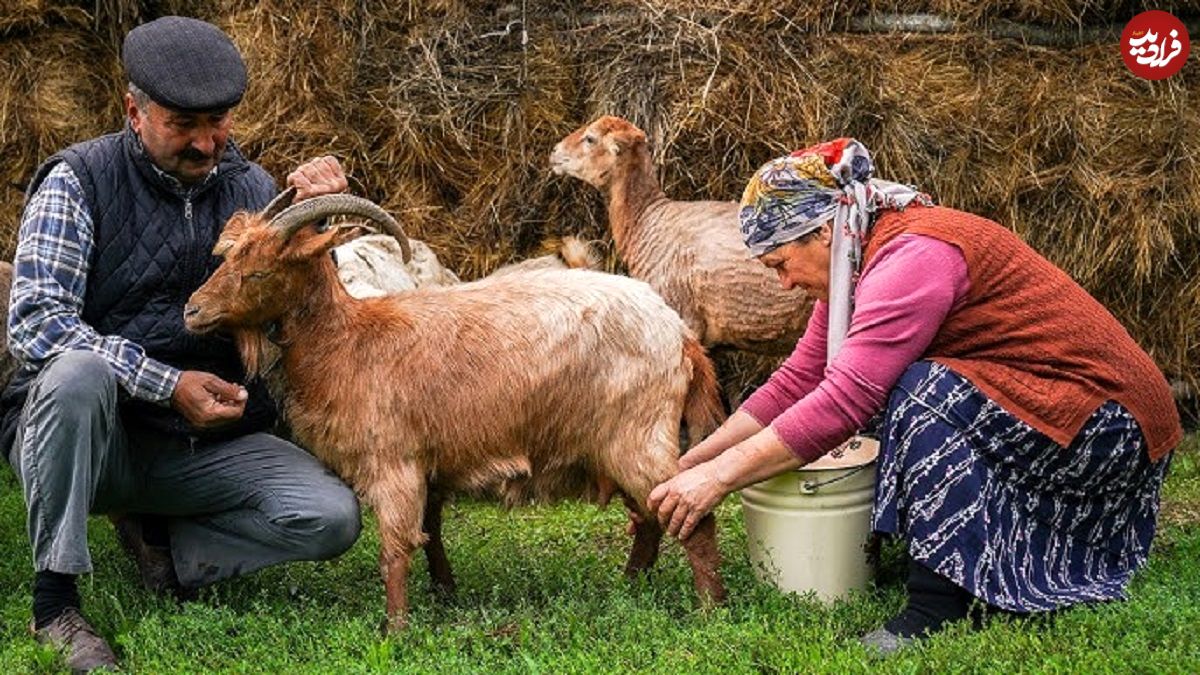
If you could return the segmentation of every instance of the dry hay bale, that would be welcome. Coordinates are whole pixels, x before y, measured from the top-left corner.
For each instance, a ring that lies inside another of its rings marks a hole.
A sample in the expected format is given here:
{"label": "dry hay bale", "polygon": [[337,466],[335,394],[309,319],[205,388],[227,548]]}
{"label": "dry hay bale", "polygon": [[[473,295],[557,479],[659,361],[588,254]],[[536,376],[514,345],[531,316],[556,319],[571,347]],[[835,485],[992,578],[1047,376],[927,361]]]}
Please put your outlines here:
{"label": "dry hay bale", "polygon": [[[947,205],[978,212],[1010,226],[1101,298],[1170,373],[1196,374],[1199,294],[1186,275],[1200,256],[1200,172],[1196,165],[1200,124],[1193,99],[1199,75],[1187,71],[1161,84],[1138,81],[1119,67],[1109,45],[1070,50],[1036,48],[979,34],[919,35],[827,34],[870,12],[936,12],[974,26],[1005,18],[1074,27],[1126,20],[1144,2],[1051,0],[968,3],[959,0],[759,3],[746,0],[621,0],[617,3],[416,1],[364,8],[355,0],[315,4],[288,0],[160,0],[141,11],[188,14],[212,21],[231,33],[250,66],[251,86],[236,122],[237,139],[278,178],[319,152],[341,156],[361,192],[380,201],[466,279],[479,277],[504,264],[536,254],[542,240],[560,235],[605,236],[607,220],[600,195],[589,186],[549,175],[545,157],[561,136],[602,112],[626,116],[648,132],[667,194],[679,199],[737,199],[749,174],[765,160],[823,138],[854,134],[874,150],[884,177],[915,183]],[[19,92],[32,91],[39,74],[26,66],[51,47],[2,44],[0,55],[25,50],[20,60],[6,57],[8,86],[0,98],[0,143],[24,175],[46,154],[76,140],[114,128],[118,118],[57,131],[53,120],[30,122]],[[68,126],[117,100],[108,90],[70,96],[76,114],[62,116]],[[0,196],[0,214],[15,213],[20,195],[13,189]],[[137,1],[80,4],[130,9],[120,16],[135,16]],[[114,54],[70,61],[118,65]],[[35,0],[12,7],[44,8]],[[1195,12],[1194,0],[1176,13]]]}
{"label": "dry hay bale", "polygon": [[980,2],[969,0],[786,0],[766,4],[758,0],[619,0],[608,3],[591,3],[590,11],[599,12],[637,11],[665,18],[673,16],[687,16],[710,22],[729,20],[756,29],[788,26],[808,32],[847,31],[855,17],[890,14],[907,15],[932,15],[961,22],[961,28],[984,27],[997,20],[1020,22],[1067,29],[1124,22],[1141,11],[1159,9],[1186,16],[1196,14],[1200,7],[1196,0],[1177,0],[1164,3],[1147,0],[987,0]]}
{"label": "dry hay bale", "polygon": [[1017,230],[1033,246],[1073,276],[1119,318],[1170,377],[1200,378],[1200,348],[1188,336],[1200,331],[1200,294],[1188,271],[1200,268],[1200,227],[1194,208],[1200,171],[1196,165],[1200,144],[1200,117],[1191,98],[1197,90],[1194,76],[1153,83],[1138,79],[1112,63],[1112,50],[1104,45],[1042,56],[1033,68],[1021,70],[1022,54],[995,61],[996,84],[1021,105],[994,103],[982,116],[1015,117],[998,127],[1008,161],[997,163],[990,176],[1006,180],[987,212]]}
{"label": "dry hay bale", "polygon": [[129,31],[149,18],[143,13],[142,0],[72,0],[90,10],[93,18],[92,28],[97,35],[119,53],[124,37]]}
{"label": "dry hay bale", "polygon": [[465,278],[479,277],[508,262],[528,256],[546,233],[553,233],[560,218],[552,196],[559,188],[547,169],[546,158],[561,129],[573,123],[569,110],[573,89],[569,55],[551,31],[542,31],[531,20],[526,34],[510,9],[502,9],[495,15],[459,23],[450,28],[438,26],[420,35],[389,28],[392,23],[404,23],[408,17],[376,17],[365,60],[371,65],[363,77],[369,87],[371,143],[379,171],[424,186],[422,192],[438,196],[453,227],[444,221],[420,234]]}
{"label": "dry hay bale", "polygon": [[[1135,79],[1116,64],[1110,46],[1069,50],[1030,49],[1010,41],[982,40],[960,36],[916,36],[897,41],[877,36],[828,36],[801,41],[786,33],[760,33],[752,37],[729,31],[710,37],[720,48],[693,39],[656,67],[676,75],[656,84],[674,107],[649,114],[650,137],[666,138],[656,149],[670,193],[677,198],[737,198],[746,176],[764,160],[818,140],[842,134],[858,136],[876,153],[882,177],[913,183],[935,195],[941,203],[990,216],[1011,228],[1080,281],[1121,319],[1170,375],[1195,374],[1198,361],[1185,332],[1163,330],[1173,323],[1196,327],[1200,300],[1185,284],[1184,269],[1195,269],[1198,242],[1196,157],[1200,147],[1194,102],[1187,95],[1197,87],[1182,78],[1158,84]],[[628,106],[638,111],[636,94],[625,94]],[[1170,310],[1170,317],[1157,317],[1151,306]],[[599,112],[624,112],[608,103]]]}
{"label": "dry hay bale", "polygon": [[0,151],[6,159],[0,181],[0,258],[11,259],[23,200],[22,191],[38,165],[51,154],[73,143],[120,128],[122,117],[121,98],[123,85],[115,54],[88,30],[74,27],[56,27],[40,31],[36,36],[10,39],[0,42],[0,71],[4,78],[0,83]]}
{"label": "dry hay bale", "polygon": [[30,35],[48,27],[70,25],[92,29],[98,39],[115,48],[119,48],[124,35],[143,20],[141,0],[6,0],[0,7],[0,36]]}
{"label": "dry hay bale", "polygon": [[715,366],[722,393],[731,409],[735,409],[759,387],[767,381],[772,373],[778,368],[787,357],[761,355],[730,349],[718,349],[709,351]]}
{"label": "dry hay bale", "polygon": [[91,23],[91,14],[81,6],[64,6],[64,2],[52,0],[6,0],[0,8],[0,36],[15,36],[30,33],[50,25],[59,25],[66,23],[83,27]]}
{"label": "dry hay bale", "polygon": [[247,93],[236,114],[236,138],[246,152],[280,180],[299,164],[323,153],[337,156],[351,175],[363,175],[366,151],[356,118],[357,101],[350,88],[357,78],[359,45],[358,26],[362,20],[353,1],[314,3],[279,0],[257,2],[228,0],[222,4],[226,11],[213,20],[232,37],[246,61],[249,80]]}

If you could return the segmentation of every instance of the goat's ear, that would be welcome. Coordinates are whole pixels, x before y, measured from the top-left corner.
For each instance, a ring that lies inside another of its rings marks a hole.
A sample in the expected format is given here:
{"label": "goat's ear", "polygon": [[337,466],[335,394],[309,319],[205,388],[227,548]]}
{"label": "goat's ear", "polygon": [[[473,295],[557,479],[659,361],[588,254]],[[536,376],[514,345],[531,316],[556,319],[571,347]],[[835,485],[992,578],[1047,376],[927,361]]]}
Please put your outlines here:
{"label": "goat's ear", "polygon": [[618,155],[622,152],[646,142],[646,137],[643,131],[635,129],[613,131],[607,135],[604,141],[609,152],[614,155]]}
{"label": "goat's ear", "polygon": [[244,211],[237,211],[227,220],[221,231],[220,239],[224,240],[235,241],[245,232],[256,219],[250,214]]}
{"label": "goat's ear", "polygon": [[220,257],[224,257],[233,246],[235,242],[232,238],[223,237],[217,241],[212,251],[212,255]]}
{"label": "goat's ear", "polygon": [[310,226],[303,229],[292,236],[283,252],[283,256],[288,259],[301,259],[312,258],[374,231],[358,222],[333,227],[322,231]]}

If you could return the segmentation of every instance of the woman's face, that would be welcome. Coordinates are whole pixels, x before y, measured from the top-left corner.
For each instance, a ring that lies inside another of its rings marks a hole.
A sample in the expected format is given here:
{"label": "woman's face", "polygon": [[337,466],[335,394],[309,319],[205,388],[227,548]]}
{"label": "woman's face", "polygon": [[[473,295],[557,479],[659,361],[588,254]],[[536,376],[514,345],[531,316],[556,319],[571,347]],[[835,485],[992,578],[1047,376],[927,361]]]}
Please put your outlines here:
{"label": "woman's face", "polygon": [[799,286],[811,297],[827,301],[829,292],[830,245],[832,239],[830,226],[827,222],[818,230],[795,241],[784,244],[760,256],[759,261],[776,272],[783,288],[788,291]]}

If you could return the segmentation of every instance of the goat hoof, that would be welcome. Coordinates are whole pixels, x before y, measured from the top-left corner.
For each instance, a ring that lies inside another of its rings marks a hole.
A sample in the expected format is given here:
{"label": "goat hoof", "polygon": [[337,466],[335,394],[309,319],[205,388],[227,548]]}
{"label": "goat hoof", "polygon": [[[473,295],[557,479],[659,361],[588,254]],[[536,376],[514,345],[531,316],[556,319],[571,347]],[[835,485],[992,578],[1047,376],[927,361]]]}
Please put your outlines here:
{"label": "goat hoof", "polygon": [[449,603],[454,601],[457,595],[456,588],[456,584],[452,582],[447,584],[435,582],[432,586],[433,594],[438,601],[444,603]]}
{"label": "goat hoof", "polygon": [[381,620],[379,628],[381,634],[385,637],[392,635],[398,635],[404,632],[408,626],[408,620],[406,616],[389,616]]}
{"label": "goat hoof", "polygon": [[701,607],[706,609],[713,608],[724,605],[727,599],[727,593],[723,586],[718,584],[712,587],[698,588],[697,593]]}

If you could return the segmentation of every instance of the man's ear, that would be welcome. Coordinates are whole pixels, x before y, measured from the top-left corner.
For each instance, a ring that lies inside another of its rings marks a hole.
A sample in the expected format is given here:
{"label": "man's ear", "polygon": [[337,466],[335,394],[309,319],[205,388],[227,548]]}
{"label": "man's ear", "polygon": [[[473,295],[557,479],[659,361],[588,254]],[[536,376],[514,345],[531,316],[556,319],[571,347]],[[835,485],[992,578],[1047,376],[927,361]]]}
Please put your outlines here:
{"label": "man's ear", "polygon": [[364,235],[373,233],[373,230],[360,223],[352,223],[333,227],[323,231],[318,231],[314,225],[310,225],[295,233],[288,242],[282,254],[285,259],[296,260],[311,258],[354,240]]}
{"label": "man's ear", "polygon": [[124,102],[126,115],[130,125],[135,133],[140,133],[142,122],[142,117],[141,112],[137,106],[131,93],[126,92],[124,96]]}

